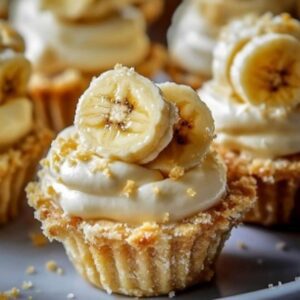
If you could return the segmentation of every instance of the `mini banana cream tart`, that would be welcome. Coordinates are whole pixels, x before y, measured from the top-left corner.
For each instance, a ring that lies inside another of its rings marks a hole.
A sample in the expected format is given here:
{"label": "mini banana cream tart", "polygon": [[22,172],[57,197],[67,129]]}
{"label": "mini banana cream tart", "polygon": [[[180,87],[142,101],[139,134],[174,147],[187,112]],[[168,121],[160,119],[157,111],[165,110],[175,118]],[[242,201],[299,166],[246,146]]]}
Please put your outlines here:
{"label": "mini banana cream tart", "polygon": [[117,63],[133,66],[146,76],[153,77],[166,61],[166,51],[162,45],[151,43],[146,32],[147,28],[144,14],[133,4],[149,5],[150,0],[94,1],[81,0],[75,1],[65,0],[61,1],[39,0],[18,0],[13,3],[11,20],[14,25],[22,34],[26,42],[26,56],[32,62],[34,71],[29,86],[30,93],[37,106],[39,119],[41,123],[56,131],[60,130],[72,124],[74,116],[76,104],[79,97],[87,87],[92,77],[97,76],[102,72],[111,68]]}
{"label": "mini banana cream tart", "polygon": [[200,96],[212,111],[216,124],[217,139],[215,143],[228,165],[231,176],[252,175],[258,182],[258,200],[256,206],[246,217],[246,221],[269,225],[299,222],[300,184],[300,59],[298,54],[300,50],[300,22],[286,14],[275,16],[267,14],[261,17],[249,16],[231,23],[222,32],[214,53],[213,70],[213,79],[202,87],[199,91]]}
{"label": "mini banana cream tart", "polygon": [[295,11],[296,0],[225,0],[188,0],[181,3],[173,17],[172,23],[168,31],[168,46],[170,57],[170,62],[167,67],[167,71],[176,82],[189,84],[195,88],[199,88],[201,84],[211,78],[212,74],[212,67],[213,53],[220,31],[224,25],[233,20],[251,13],[262,14],[269,12],[276,14]]}
{"label": "mini banana cream tart", "polygon": [[63,243],[67,254],[80,274],[94,285],[106,291],[140,297],[166,294],[202,282],[210,281],[214,274],[214,263],[233,226],[237,225],[253,204],[255,197],[255,181],[250,177],[245,176],[231,182],[227,181],[225,165],[216,152],[209,149],[214,136],[214,124],[211,113],[194,90],[189,87],[169,82],[157,84],[138,74],[134,69],[117,65],[115,69],[107,71],[94,80],[80,98],[77,106],[74,125],[59,133],[42,165],[38,181],[28,185],[27,192],[30,205],[36,209],[35,215],[41,221],[44,234]]}
{"label": "mini banana cream tart", "polygon": [[27,98],[27,86],[31,71],[31,66],[28,60],[24,56],[23,52],[25,47],[21,36],[6,23],[0,20],[0,226],[18,215],[22,202],[23,191],[31,176],[43,152],[50,142],[51,134],[46,130],[37,126],[33,116],[33,103]]}

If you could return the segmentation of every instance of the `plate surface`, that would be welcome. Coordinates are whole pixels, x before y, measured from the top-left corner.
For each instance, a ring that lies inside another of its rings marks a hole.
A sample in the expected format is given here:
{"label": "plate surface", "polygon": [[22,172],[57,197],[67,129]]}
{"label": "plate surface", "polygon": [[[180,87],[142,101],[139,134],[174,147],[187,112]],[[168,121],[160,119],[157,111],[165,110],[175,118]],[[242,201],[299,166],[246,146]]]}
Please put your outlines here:
{"label": "plate surface", "polygon": [[[300,280],[295,281],[295,277],[300,276],[300,233],[289,231],[275,231],[248,226],[243,226],[234,230],[223,251],[217,263],[217,271],[215,280],[211,284],[195,287],[185,292],[177,295],[175,299],[212,299],[226,297],[237,300],[258,299],[300,299]],[[0,292],[15,287],[21,288],[23,281],[30,281],[35,285],[32,289],[25,291],[21,289],[22,295],[21,299],[27,299],[30,295],[35,299],[50,300],[67,299],[67,294],[72,293],[80,300],[95,300],[102,299],[109,300],[126,298],[121,296],[109,295],[94,288],[84,281],[75,271],[66,256],[63,248],[59,243],[53,242],[41,248],[34,247],[29,237],[29,233],[38,229],[39,224],[32,219],[32,212],[28,210],[24,216],[19,220],[0,229]],[[45,267],[45,263],[50,260],[55,260],[64,270],[64,275],[48,272]],[[33,275],[26,275],[25,270],[30,264],[36,268],[37,273]],[[273,284],[274,288],[268,288],[268,284]],[[164,297],[155,299],[168,299]]]}

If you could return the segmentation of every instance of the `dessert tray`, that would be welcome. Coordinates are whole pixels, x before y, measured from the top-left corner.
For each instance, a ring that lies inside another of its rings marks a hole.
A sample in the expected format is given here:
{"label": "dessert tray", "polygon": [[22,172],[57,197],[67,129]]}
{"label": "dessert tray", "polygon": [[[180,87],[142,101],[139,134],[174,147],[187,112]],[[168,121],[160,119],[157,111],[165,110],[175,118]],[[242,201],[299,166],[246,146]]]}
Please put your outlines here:
{"label": "dessert tray", "polygon": [[[181,293],[176,293],[175,299],[236,299],[240,300],[253,299],[285,299],[300,299],[300,233],[294,228],[288,228],[284,230],[264,229],[257,227],[244,225],[233,231],[217,263],[217,270],[215,279],[211,284],[198,286]],[[121,299],[130,298],[117,295],[109,295],[89,285],[75,271],[65,255],[62,245],[55,242],[51,243],[46,242],[44,246],[36,247],[35,243],[44,244],[40,237],[39,224],[32,219],[33,212],[28,208],[22,217],[17,221],[11,223],[0,229],[0,291],[6,291],[16,287],[21,291],[18,299],[41,299],[45,300],[70,299],[86,300],[111,299]],[[57,264],[58,269],[51,267],[51,262]],[[168,299],[168,297],[160,297],[154,299]],[[169,297],[175,296],[171,293]]]}

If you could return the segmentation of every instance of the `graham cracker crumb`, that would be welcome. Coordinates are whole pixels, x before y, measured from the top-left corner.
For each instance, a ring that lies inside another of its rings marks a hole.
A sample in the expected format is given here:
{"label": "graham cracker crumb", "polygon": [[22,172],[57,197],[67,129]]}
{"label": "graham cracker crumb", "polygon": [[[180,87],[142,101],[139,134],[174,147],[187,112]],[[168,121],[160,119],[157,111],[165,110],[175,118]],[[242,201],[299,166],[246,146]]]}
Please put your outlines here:
{"label": "graham cracker crumb", "polygon": [[19,298],[20,294],[20,290],[18,288],[14,287],[12,289],[4,292],[5,293],[0,293],[0,299],[3,300],[15,299]]}
{"label": "graham cracker crumb", "polygon": [[92,152],[91,152],[85,151],[87,152],[79,152],[76,154],[76,158],[81,161],[86,162],[90,161],[92,157]]}
{"label": "graham cracker crumb", "polygon": [[47,191],[48,195],[54,197],[56,197],[58,194],[56,191],[53,187],[54,186],[49,185],[51,186],[48,186]]}
{"label": "graham cracker crumb", "polygon": [[248,248],[248,247],[244,242],[240,241],[238,241],[237,244],[238,248],[242,250],[247,250]]}
{"label": "graham cracker crumb", "polygon": [[46,269],[50,272],[57,272],[58,267],[57,263],[53,260],[51,260],[45,263],[47,264],[45,265]]}
{"label": "graham cracker crumb", "polygon": [[40,232],[31,232],[29,235],[30,238],[32,243],[35,247],[42,247],[48,244],[48,241],[46,237]]}
{"label": "graham cracker crumb", "polygon": [[287,250],[287,246],[285,242],[281,241],[279,242],[277,242],[275,246],[275,249],[279,251],[285,251]]}
{"label": "graham cracker crumb", "polygon": [[184,174],[185,172],[184,168],[179,166],[174,166],[176,167],[173,167],[169,173],[169,178],[173,180],[177,180],[181,178]]}
{"label": "graham cracker crumb", "polygon": [[75,295],[73,293],[69,293],[67,296],[67,299],[75,299]]}
{"label": "graham cracker crumb", "polygon": [[24,290],[28,290],[32,288],[33,288],[33,283],[30,281],[24,281],[22,284],[22,289]]}
{"label": "graham cracker crumb", "polygon": [[36,271],[35,267],[31,265],[32,266],[28,266],[25,273],[28,275],[32,275],[36,273]]}
{"label": "graham cracker crumb", "polygon": [[170,298],[174,298],[175,297],[175,293],[176,292],[173,291],[169,292],[168,297]]}
{"label": "graham cracker crumb", "polygon": [[195,197],[197,193],[196,192],[194,189],[190,188],[189,187],[186,191],[187,195],[193,198]]}
{"label": "graham cracker crumb", "polygon": [[76,141],[72,138],[69,138],[69,139],[61,141],[61,144],[60,153],[63,157],[67,156],[73,151],[77,149],[78,145]]}
{"label": "graham cracker crumb", "polygon": [[127,180],[126,184],[122,191],[122,194],[126,196],[128,198],[134,193],[137,187],[136,182],[132,180]]}

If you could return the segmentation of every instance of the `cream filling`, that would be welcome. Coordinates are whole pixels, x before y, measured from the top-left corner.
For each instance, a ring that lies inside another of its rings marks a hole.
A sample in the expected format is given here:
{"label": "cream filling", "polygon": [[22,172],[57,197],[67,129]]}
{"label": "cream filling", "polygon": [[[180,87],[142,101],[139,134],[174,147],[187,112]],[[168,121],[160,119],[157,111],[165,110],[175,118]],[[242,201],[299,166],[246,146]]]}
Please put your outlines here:
{"label": "cream filling", "polygon": [[194,4],[188,1],[181,4],[177,10],[173,18],[171,27],[169,28],[167,36],[169,50],[172,57],[181,67],[195,73],[199,73],[207,76],[211,76],[212,53],[215,46],[216,40],[218,33],[218,28],[210,25],[200,16]]}
{"label": "cream filling", "polygon": [[[177,62],[183,68],[191,72],[209,76],[212,74],[212,54],[216,44],[219,33],[223,25],[229,21],[237,17],[242,16],[248,13],[254,13],[261,14],[268,11],[275,13],[279,13],[291,9],[294,0],[289,0],[285,1],[279,0],[236,0],[216,1],[212,0],[206,1],[200,0],[198,1],[186,1],[179,6],[173,18],[171,27],[168,32],[168,47],[173,60]],[[216,18],[217,23],[213,23],[206,14],[213,14]],[[203,5],[206,9],[200,9]]]}
{"label": "cream filling", "polygon": [[[176,221],[210,208],[220,201],[226,190],[226,168],[213,152],[208,155],[201,165],[188,171],[179,180],[165,179],[159,171],[152,170],[142,166],[116,161],[110,161],[95,155],[88,161],[78,161],[76,165],[70,164],[70,159],[75,158],[77,150],[68,155],[68,157],[62,160],[58,169],[54,167],[55,161],[55,153],[60,150],[58,142],[54,142],[48,156],[50,163],[49,169],[45,168],[40,176],[43,191],[47,193],[50,186],[54,188],[59,203],[66,214],[91,219],[109,219],[122,222],[139,223],[148,221],[163,222],[166,218],[170,221]],[[128,180],[132,180],[135,184],[135,188],[130,195],[126,195],[124,188]],[[74,134],[74,127],[69,127],[58,136],[66,138]],[[99,166],[106,166],[103,170]]]}
{"label": "cream filling", "polygon": [[39,10],[39,5],[38,0],[17,0],[13,8],[12,22],[24,37],[27,46],[26,55],[34,65],[35,69],[47,73],[58,72],[67,68],[75,68],[85,72],[100,72],[113,66],[117,63],[128,65],[135,65],[141,62],[147,56],[149,49],[149,40],[145,32],[145,22],[141,13],[136,9],[132,7],[128,7],[116,15],[98,22],[80,23],[65,22],[56,18],[51,12]]}
{"label": "cream filling", "polygon": [[271,111],[266,110],[262,107],[254,106],[248,103],[241,103],[231,95],[229,90],[218,87],[213,81],[205,85],[199,92],[201,98],[208,106],[212,112],[215,121],[217,136],[216,142],[221,144],[229,148],[244,152],[248,152],[254,156],[271,158],[298,153],[300,152],[300,107],[287,113],[284,108],[278,108]]}
{"label": "cream filling", "polygon": [[16,143],[27,134],[29,133],[32,128],[33,124],[33,109],[32,104],[29,99],[23,98],[17,98],[13,100],[9,100],[5,103],[0,105],[0,150],[10,146]]}

